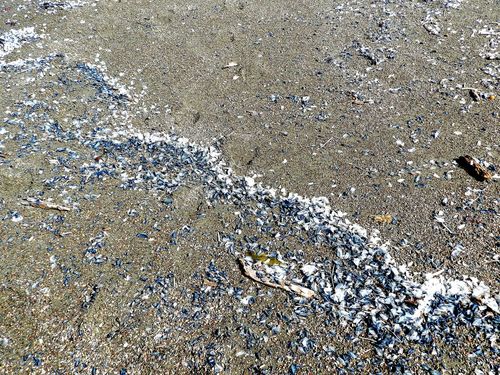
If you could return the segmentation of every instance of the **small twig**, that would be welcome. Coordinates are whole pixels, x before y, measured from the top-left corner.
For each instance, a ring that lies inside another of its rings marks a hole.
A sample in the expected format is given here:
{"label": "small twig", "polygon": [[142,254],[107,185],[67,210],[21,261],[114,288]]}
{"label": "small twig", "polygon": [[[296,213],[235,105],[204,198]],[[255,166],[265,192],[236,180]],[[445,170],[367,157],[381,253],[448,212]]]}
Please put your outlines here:
{"label": "small twig", "polygon": [[321,144],[320,143],[320,148],[324,148],[333,138],[334,137],[330,137],[325,143]]}
{"label": "small twig", "polygon": [[51,209],[61,211],[70,211],[71,209],[67,207],[59,205],[49,202],[43,201],[39,199],[35,198],[28,198],[22,202],[20,202],[24,205],[28,205],[32,207],[44,209]]}
{"label": "small twig", "polygon": [[222,69],[226,69],[238,66],[238,63],[234,62],[231,62],[226,65],[222,67]]}
{"label": "small twig", "polygon": [[441,222],[441,224],[450,234],[455,235],[455,234],[445,223]]}
{"label": "small twig", "polygon": [[277,288],[285,290],[289,292],[293,292],[303,297],[307,298],[311,298],[315,297],[315,292],[312,290],[290,282],[284,281],[280,284],[273,283],[269,279],[265,278],[259,278],[254,270],[247,264],[242,259],[238,259],[244,275],[253,280],[260,283],[273,288]]}

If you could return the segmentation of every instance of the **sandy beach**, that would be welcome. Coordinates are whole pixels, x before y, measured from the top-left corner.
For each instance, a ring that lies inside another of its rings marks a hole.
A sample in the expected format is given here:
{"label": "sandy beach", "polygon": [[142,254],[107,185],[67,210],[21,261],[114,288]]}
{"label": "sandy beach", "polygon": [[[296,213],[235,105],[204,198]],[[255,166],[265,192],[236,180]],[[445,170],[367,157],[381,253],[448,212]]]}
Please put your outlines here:
{"label": "sandy beach", "polygon": [[[444,0],[415,2],[323,1],[63,1],[5,0],[0,5],[0,373],[57,374],[214,374],[496,374],[499,370],[500,293],[499,146],[500,13],[497,1]],[[466,154],[473,165],[459,162]]]}

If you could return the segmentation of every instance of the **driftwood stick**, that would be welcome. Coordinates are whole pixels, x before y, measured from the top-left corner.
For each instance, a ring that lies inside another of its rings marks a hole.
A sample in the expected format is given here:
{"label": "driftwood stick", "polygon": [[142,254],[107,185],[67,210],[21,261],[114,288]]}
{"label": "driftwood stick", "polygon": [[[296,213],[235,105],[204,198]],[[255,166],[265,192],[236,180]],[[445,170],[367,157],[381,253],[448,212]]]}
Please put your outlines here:
{"label": "driftwood stick", "polygon": [[32,207],[44,209],[51,209],[61,211],[69,211],[72,210],[68,207],[63,206],[59,205],[49,202],[43,201],[39,199],[35,198],[28,198],[21,202],[24,205],[28,205]]}
{"label": "driftwood stick", "polygon": [[456,160],[459,166],[464,169],[467,173],[479,181],[487,181],[492,179],[492,173],[475,161],[472,157],[468,155],[463,155],[465,156],[461,156]]}
{"label": "driftwood stick", "polygon": [[253,280],[260,283],[270,287],[275,288],[286,290],[286,291],[295,293],[303,297],[307,298],[311,298],[315,297],[315,292],[312,290],[296,284],[284,280],[281,284],[273,283],[269,279],[265,278],[259,278],[256,273],[256,271],[252,269],[250,265],[246,263],[242,259],[238,259],[244,275]]}

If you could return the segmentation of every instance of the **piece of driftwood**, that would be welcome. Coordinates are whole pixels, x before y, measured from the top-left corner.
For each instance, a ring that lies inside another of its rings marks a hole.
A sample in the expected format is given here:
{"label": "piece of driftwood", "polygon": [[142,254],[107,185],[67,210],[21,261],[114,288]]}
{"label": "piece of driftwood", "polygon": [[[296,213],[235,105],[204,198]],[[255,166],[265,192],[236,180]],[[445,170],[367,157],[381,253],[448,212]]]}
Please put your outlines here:
{"label": "piece of driftwood", "polygon": [[283,281],[282,283],[278,284],[271,281],[266,277],[262,278],[258,277],[256,271],[252,269],[252,267],[243,260],[239,258],[239,263],[244,275],[253,280],[260,283],[273,288],[277,288],[292,292],[306,298],[311,298],[315,297],[315,292],[312,290],[288,281]]}
{"label": "piece of driftwood", "polygon": [[489,181],[492,177],[492,173],[475,161],[472,157],[468,155],[463,155],[465,156],[461,156],[456,160],[459,166],[463,168],[467,173],[479,181]]}
{"label": "piece of driftwood", "polygon": [[393,219],[392,215],[388,214],[384,215],[375,215],[374,217],[374,221],[377,223],[389,224],[391,223]]}
{"label": "piece of driftwood", "polygon": [[43,201],[39,199],[35,198],[28,198],[21,202],[24,205],[28,205],[32,207],[44,209],[51,209],[61,211],[69,211],[72,210],[68,207],[63,206],[59,205],[49,202]]}

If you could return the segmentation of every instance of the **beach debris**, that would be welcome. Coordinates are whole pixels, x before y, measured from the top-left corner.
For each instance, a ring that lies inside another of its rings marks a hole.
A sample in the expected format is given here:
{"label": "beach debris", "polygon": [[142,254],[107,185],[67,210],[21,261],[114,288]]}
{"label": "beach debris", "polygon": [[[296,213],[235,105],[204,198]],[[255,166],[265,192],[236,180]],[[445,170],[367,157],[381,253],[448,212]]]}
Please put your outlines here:
{"label": "beach debris", "polygon": [[[326,145],[332,141],[334,137],[330,137],[328,140],[321,144],[320,143],[320,148],[324,148]],[[288,134],[289,133],[285,134],[288,135]]]}
{"label": "beach debris", "polygon": [[376,223],[389,224],[391,223],[393,219],[392,215],[388,214],[383,214],[385,215],[376,215],[374,216],[374,220]]}
{"label": "beach debris", "polygon": [[[13,27],[17,25],[18,21],[16,20],[7,19],[5,22],[5,26],[6,25]],[[1,41],[0,39],[0,44],[2,44]]]}
{"label": "beach debris", "polygon": [[249,251],[245,254],[250,257],[251,257],[253,261],[259,262],[272,266],[276,265],[280,265],[283,263],[275,257],[273,257],[265,253],[257,253],[253,251]]}
{"label": "beach debris", "polygon": [[237,67],[239,64],[236,62],[229,62],[228,64],[222,67],[222,69],[226,69],[234,67]]}
{"label": "beach debris", "polygon": [[355,50],[359,53],[359,55],[366,59],[370,64],[371,65],[377,65],[383,62],[385,60],[384,59],[381,55],[379,50],[374,51],[357,41],[354,41],[352,45]]}
{"label": "beach debris", "polygon": [[442,211],[438,211],[440,212],[437,212],[434,216],[435,221],[439,223],[444,223],[445,221],[444,216],[444,212]]}
{"label": "beach debris", "polygon": [[258,112],[254,110],[247,110],[246,113],[250,116],[254,117],[262,115],[262,112]]}
{"label": "beach debris", "polygon": [[89,242],[89,246],[85,250],[84,254],[86,259],[90,264],[94,264],[98,265],[108,261],[107,255],[100,254],[100,250],[105,247],[105,239],[108,233],[104,230],[100,231],[95,237],[91,238]]}
{"label": "beach debris", "polygon": [[453,249],[451,253],[451,257],[454,258],[460,255],[465,249],[465,248],[461,243],[457,243],[453,248]]}
{"label": "beach debris", "polygon": [[437,22],[435,18],[428,15],[424,21],[422,21],[422,25],[426,31],[433,35],[439,35],[441,31],[441,27],[440,26]]}
{"label": "beach debris", "polygon": [[68,10],[71,9],[85,5],[86,1],[84,0],[73,0],[71,1],[43,1],[39,2],[39,7],[44,10],[53,11],[60,9],[64,10]]}
{"label": "beach debris", "polygon": [[217,283],[213,281],[206,279],[203,280],[203,285],[206,287],[214,288],[217,287]]}
{"label": "beach debris", "polygon": [[64,8],[66,4],[62,2],[58,2],[44,1],[45,2],[41,2],[39,5],[42,9],[57,8]]}
{"label": "beach debris", "polygon": [[17,222],[21,222],[24,218],[23,217],[20,213],[16,211],[13,211],[9,213],[9,214],[11,221],[17,223]]}
{"label": "beach debris", "polygon": [[492,173],[485,168],[475,160],[475,159],[468,155],[464,155],[456,159],[458,165],[466,171],[470,175],[479,181],[489,181],[492,177]]}
{"label": "beach debris", "polygon": [[446,225],[444,213],[443,211],[438,211],[438,212],[434,214],[434,219],[436,222],[441,224],[450,234],[454,234],[454,232]]}
{"label": "beach debris", "polygon": [[67,211],[71,211],[71,208],[64,206],[52,203],[53,202],[43,201],[37,198],[28,197],[23,202],[22,200],[21,204],[37,208],[45,209],[50,210]]}
{"label": "beach debris", "polygon": [[318,269],[315,265],[311,264],[304,264],[300,269],[303,274],[308,277],[310,277],[315,274],[317,273]]}
{"label": "beach debris", "polygon": [[257,273],[252,267],[252,265],[246,262],[242,259],[237,259],[241,267],[243,274],[249,278],[257,282],[273,288],[276,288],[288,291],[309,299],[315,297],[315,292],[312,290],[292,282],[284,280],[280,284],[273,282],[261,272]]}
{"label": "beach debris", "polygon": [[481,98],[477,90],[471,89],[469,90],[469,94],[474,101],[476,102],[480,101]]}

